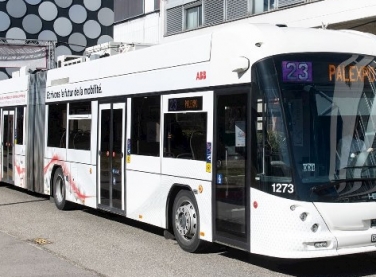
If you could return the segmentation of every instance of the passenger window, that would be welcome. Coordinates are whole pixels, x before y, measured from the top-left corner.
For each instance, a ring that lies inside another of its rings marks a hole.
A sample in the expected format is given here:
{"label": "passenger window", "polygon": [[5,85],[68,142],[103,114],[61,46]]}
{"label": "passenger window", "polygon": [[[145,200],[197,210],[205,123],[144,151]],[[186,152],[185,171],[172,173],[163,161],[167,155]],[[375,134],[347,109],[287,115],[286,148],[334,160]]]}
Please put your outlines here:
{"label": "passenger window", "polygon": [[160,96],[136,97],[132,99],[131,118],[131,154],[143,155],[150,156],[159,156],[160,140]]}
{"label": "passenger window", "polygon": [[206,158],[207,116],[207,112],[192,112],[190,113],[169,113],[164,115],[164,157],[199,160],[204,162]]}
{"label": "passenger window", "polygon": [[17,118],[16,135],[16,144],[19,145],[23,145],[24,131],[24,109],[27,109],[23,107],[17,107]]}
{"label": "passenger window", "polygon": [[91,102],[82,102],[70,104],[69,109],[69,143],[68,148],[71,149],[86,150],[90,150],[91,125]]}
{"label": "passenger window", "polygon": [[67,105],[65,104],[52,104],[48,106],[48,127],[47,142],[47,146],[52,147],[57,147],[64,148],[66,147],[65,143],[66,143],[65,139],[66,135]]}

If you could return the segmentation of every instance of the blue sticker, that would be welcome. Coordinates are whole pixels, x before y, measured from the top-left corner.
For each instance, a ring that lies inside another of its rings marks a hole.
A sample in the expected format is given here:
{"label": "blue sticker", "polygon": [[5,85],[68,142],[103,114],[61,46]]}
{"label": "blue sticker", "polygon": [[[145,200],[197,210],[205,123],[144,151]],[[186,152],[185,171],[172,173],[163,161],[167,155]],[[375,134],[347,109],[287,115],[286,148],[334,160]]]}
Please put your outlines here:
{"label": "blue sticker", "polygon": [[223,175],[221,174],[217,174],[217,184],[222,184],[223,182]]}
{"label": "blue sticker", "polygon": [[207,157],[206,161],[207,163],[211,163],[211,142],[207,142],[207,148],[206,155],[207,153],[206,157]]}
{"label": "blue sticker", "polygon": [[131,153],[131,143],[129,138],[127,141],[127,155],[130,155]]}

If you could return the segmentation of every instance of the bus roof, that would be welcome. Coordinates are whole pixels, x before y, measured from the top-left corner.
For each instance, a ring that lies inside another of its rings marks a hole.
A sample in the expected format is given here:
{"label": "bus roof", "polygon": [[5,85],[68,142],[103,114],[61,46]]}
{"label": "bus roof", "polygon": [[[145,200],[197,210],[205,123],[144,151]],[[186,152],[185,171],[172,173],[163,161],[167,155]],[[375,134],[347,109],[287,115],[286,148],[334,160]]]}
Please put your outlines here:
{"label": "bus roof", "polygon": [[[93,85],[100,86],[102,82],[114,77],[122,89],[122,93],[127,94],[184,89],[232,84],[249,83],[251,78],[250,74],[239,74],[239,69],[246,60],[248,66],[261,59],[278,54],[320,52],[351,53],[367,55],[375,55],[376,43],[375,36],[358,32],[306,28],[284,27],[268,24],[248,24],[235,25],[217,30],[207,34],[182,40],[161,44],[138,50],[65,67],[49,70],[47,76],[47,88],[55,91],[63,89],[69,84],[68,91],[81,90],[79,84],[84,84],[82,89],[89,88]],[[115,92],[116,84],[112,84],[106,88]],[[200,78],[200,72],[205,72],[205,78]],[[110,96],[109,93],[97,96]]]}

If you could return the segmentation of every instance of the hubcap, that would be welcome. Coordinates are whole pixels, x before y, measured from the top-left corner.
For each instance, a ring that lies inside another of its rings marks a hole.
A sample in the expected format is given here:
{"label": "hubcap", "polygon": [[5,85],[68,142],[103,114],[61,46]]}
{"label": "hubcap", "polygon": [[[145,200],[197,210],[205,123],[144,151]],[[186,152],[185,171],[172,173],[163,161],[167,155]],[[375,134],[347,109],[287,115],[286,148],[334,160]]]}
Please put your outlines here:
{"label": "hubcap", "polygon": [[197,215],[194,207],[193,204],[188,201],[184,201],[181,205],[176,211],[175,218],[176,228],[180,235],[187,240],[189,240],[193,238],[197,231]]}

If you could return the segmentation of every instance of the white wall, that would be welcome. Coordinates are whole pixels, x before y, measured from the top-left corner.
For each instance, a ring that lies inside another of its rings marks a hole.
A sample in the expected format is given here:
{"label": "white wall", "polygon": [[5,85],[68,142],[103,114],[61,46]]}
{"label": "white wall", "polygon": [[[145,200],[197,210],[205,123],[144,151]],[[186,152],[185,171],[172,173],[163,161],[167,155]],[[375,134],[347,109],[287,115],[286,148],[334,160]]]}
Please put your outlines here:
{"label": "white wall", "polygon": [[151,43],[156,44],[160,41],[159,22],[159,14],[158,12],[152,13],[142,17],[119,24],[114,26],[114,41],[119,42],[126,42],[147,43]]}

